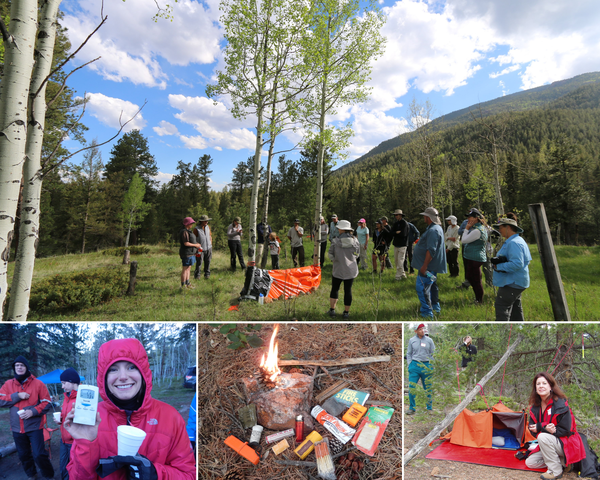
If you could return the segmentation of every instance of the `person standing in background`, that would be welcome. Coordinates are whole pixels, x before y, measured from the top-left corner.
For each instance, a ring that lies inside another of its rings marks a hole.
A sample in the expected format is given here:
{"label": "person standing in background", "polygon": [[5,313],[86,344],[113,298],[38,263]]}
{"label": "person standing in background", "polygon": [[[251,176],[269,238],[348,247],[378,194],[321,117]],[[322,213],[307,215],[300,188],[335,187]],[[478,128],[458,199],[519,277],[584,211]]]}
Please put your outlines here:
{"label": "person standing in background", "polygon": [[458,255],[460,247],[460,242],[458,233],[457,218],[451,215],[445,219],[448,223],[444,238],[445,238],[446,253],[449,270],[451,278],[459,276],[459,272]]}
{"label": "person standing in background", "polygon": [[391,229],[393,238],[394,252],[395,263],[396,269],[395,280],[402,280],[406,278],[406,272],[404,268],[407,248],[408,246],[408,240],[409,230],[408,223],[403,219],[404,215],[401,209],[397,209],[394,211],[395,221]]}
{"label": "person standing in background", "polygon": [[228,244],[230,251],[230,257],[231,271],[235,272],[236,268],[236,254],[238,256],[240,267],[245,270],[245,263],[244,261],[241,243],[241,238],[243,231],[240,217],[235,217],[231,225],[229,225],[227,230]]}
{"label": "person standing in background", "polygon": [[320,248],[319,257],[320,267],[323,268],[324,264],[325,257],[327,252],[327,241],[329,232],[329,228],[325,221],[324,217],[322,215],[320,218]]}
{"label": "person standing in background", "polygon": [[363,217],[358,221],[358,226],[356,232],[357,238],[359,242],[360,248],[359,255],[360,267],[363,271],[367,269],[367,250],[369,239],[369,230],[366,226],[366,221]]}
{"label": "person standing in background", "polygon": [[294,222],[294,226],[290,228],[287,235],[291,242],[291,249],[292,259],[294,264],[294,268],[298,268],[298,263],[297,258],[299,255],[299,261],[300,267],[305,267],[305,253],[303,243],[303,237],[302,239],[304,233],[303,228],[299,226],[300,220],[296,219]]}
{"label": "person standing in background", "polygon": [[420,323],[415,330],[415,336],[410,339],[408,345],[406,359],[409,375],[409,409],[405,414],[410,415],[416,413],[415,390],[420,380],[424,389],[427,394],[427,410],[432,411],[432,387],[430,379],[433,372],[433,367],[431,364],[435,350],[435,345],[432,339],[425,335],[425,324]]}
{"label": "person standing in background", "polygon": [[60,431],[61,435],[60,454],[60,476],[61,480],[69,480],[67,466],[70,460],[70,454],[73,442],[73,438],[63,426],[62,421],[66,418],[67,414],[71,411],[76,401],[78,388],[80,384],[80,376],[75,369],[69,367],[61,373],[60,377],[61,385],[64,391],[64,398],[61,410],[61,420]]}
{"label": "person standing in background", "polygon": [[196,265],[194,277],[196,279],[200,279],[200,269],[203,262],[204,264],[204,278],[207,279],[210,277],[210,264],[212,256],[212,233],[208,224],[211,219],[206,215],[202,215],[199,220],[199,226],[194,229],[194,234],[196,235],[197,239],[201,246],[201,251],[196,254]]}

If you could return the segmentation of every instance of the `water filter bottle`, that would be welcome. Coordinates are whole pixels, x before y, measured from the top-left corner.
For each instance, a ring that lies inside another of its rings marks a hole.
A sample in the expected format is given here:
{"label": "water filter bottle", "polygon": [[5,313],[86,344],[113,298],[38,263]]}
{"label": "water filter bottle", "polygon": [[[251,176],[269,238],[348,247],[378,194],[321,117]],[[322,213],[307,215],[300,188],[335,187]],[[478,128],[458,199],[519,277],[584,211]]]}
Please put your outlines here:
{"label": "water filter bottle", "polygon": [[437,278],[434,274],[428,271],[426,273],[427,278],[428,278],[433,282],[435,282]]}
{"label": "water filter bottle", "polygon": [[259,296],[258,302],[260,305],[264,305],[264,296],[261,292]]}

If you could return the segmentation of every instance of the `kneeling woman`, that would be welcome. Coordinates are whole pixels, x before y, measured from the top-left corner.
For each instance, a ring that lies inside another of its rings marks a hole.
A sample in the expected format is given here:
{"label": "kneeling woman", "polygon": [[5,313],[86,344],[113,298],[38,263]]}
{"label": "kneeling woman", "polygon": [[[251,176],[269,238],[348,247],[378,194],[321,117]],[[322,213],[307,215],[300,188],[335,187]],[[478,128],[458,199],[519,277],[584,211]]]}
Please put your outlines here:
{"label": "kneeling woman", "polygon": [[[104,458],[101,467],[114,470],[106,476],[106,469],[101,476],[110,480],[122,480],[134,478],[141,480],[196,480],[195,460],[183,417],[172,406],[151,398],[152,376],[146,351],[137,339],[116,339],[103,344],[99,349],[97,383],[103,402],[99,403],[96,424],[92,426],[73,423],[74,410],[67,415],[64,426],[74,439],[68,470],[70,480],[95,480],[100,478],[97,468]],[[146,435],[138,454],[144,457],[118,456],[117,428],[121,425],[130,425],[146,431]]]}
{"label": "kneeling woman", "polygon": [[561,478],[563,474],[571,471],[573,464],[585,458],[585,450],[580,436],[577,432],[575,420],[565,395],[552,376],[546,373],[539,373],[534,377],[530,399],[529,430],[533,436],[537,437],[538,445],[526,460],[526,465],[530,468],[548,468],[547,472],[541,475],[542,479],[548,480]]}

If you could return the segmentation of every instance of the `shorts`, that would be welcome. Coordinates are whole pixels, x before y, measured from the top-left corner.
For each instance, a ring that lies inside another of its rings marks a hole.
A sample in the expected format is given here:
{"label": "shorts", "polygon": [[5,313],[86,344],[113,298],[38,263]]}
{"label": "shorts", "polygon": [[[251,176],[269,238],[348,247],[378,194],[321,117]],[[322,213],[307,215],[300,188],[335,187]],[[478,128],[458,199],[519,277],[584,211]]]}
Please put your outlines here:
{"label": "shorts", "polygon": [[182,260],[182,266],[185,267],[191,266],[195,265],[196,261],[196,258],[194,254],[193,256],[183,257]]}

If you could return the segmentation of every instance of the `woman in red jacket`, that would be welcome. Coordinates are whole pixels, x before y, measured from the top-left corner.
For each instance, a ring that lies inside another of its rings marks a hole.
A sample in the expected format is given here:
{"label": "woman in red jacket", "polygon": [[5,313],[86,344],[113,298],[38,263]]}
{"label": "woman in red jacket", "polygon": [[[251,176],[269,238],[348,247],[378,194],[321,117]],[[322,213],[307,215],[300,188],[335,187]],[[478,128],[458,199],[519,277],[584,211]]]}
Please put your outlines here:
{"label": "woman in red jacket", "polygon": [[[61,411],[61,422],[65,419],[73,407],[76,401],[78,387],[80,383],[80,377],[77,371],[70,367],[61,373],[60,378],[61,384],[64,391],[64,399]],[[60,427],[61,436],[60,453],[60,480],[69,480],[69,476],[67,470],[67,466],[70,459],[70,453],[73,441],[73,438],[61,423]]]}
{"label": "woman in red jacket", "polygon": [[577,432],[575,420],[565,395],[552,376],[546,373],[539,373],[534,377],[530,399],[529,429],[533,436],[537,437],[538,445],[527,458],[526,463],[529,468],[548,468],[547,472],[540,476],[545,480],[559,479],[566,473],[570,472],[573,464],[585,458],[585,450],[580,436]]}
{"label": "woman in red jacket", "polygon": [[[95,480],[101,477],[111,480],[137,479],[142,480],[196,480],[195,460],[186,430],[185,421],[175,408],[151,397],[152,377],[146,352],[137,339],[119,339],[110,341],[102,345],[99,350],[97,383],[103,402],[99,403],[96,425],[90,426],[73,423],[74,411],[69,412],[64,425],[74,439],[68,471],[70,480]],[[117,425],[130,425],[145,431],[147,435],[136,456],[118,456]]]}

